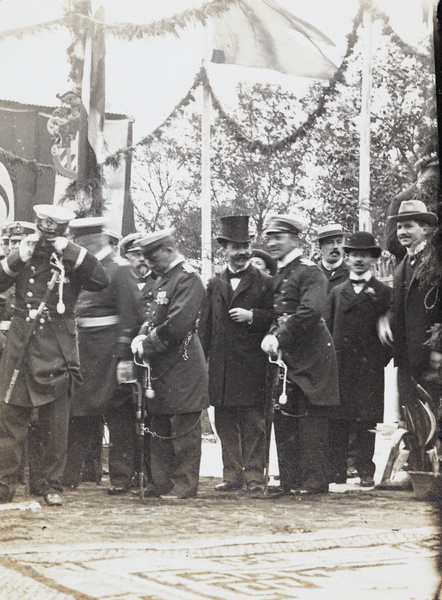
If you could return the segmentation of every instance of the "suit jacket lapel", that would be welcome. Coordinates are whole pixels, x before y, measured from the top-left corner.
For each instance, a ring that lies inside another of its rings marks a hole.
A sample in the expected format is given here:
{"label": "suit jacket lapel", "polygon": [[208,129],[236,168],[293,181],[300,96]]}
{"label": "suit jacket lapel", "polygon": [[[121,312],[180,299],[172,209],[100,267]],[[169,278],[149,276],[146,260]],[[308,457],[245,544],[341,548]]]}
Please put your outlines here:
{"label": "suit jacket lapel", "polygon": [[219,279],[221,292],[225,302],[228,307],[230,304],[230,292],[231,294],[230,282],[227,273],[227,269],[226,267],[219,275]]}
{"label": "suit jacket lapel", "polygon": [[231,301],[230,304],[232,304],[236,297],[251,285],[253,280],[252,273],[249,265],[245,272],[242,276],[236,289],[232,291]]}

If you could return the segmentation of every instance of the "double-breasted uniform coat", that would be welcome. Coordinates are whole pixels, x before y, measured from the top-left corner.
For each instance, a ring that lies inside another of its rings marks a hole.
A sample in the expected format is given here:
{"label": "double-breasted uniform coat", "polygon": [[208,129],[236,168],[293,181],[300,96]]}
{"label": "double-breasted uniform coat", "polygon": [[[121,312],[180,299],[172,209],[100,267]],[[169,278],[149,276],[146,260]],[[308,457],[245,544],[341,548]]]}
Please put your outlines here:
{"label": "double-breasted uniform coat", "polygon": [[108,286],[108,278],[103,268],[93,255],[74,243],[68,242],[61,258],[65,268],[63,291],[64,314],[57,313],[58,286],[50,293],[45,310],[27,349],[24,360],[8,403],[5,403],[5,397],[32,318],[32,311],[37,311],[55,269],[51,263],[52,246],[38,244],[31,259],[26,263],[21,260],[18,251],[12,253],[0,263],[0,293],[15,283],[16,304],[14,314],[0,365],[2,375],[0,383],[0,482],[13,492],[16,484],[29,417],[33,407],[39,407],[40,430],[43,437],[43,455],[40,462],[40,471],[46,486],[45,493],[52,489],[62,491],[61,480],[66,460],[69,399],[73,382],[81,380],[76,326],[74,308],[81,289],[100,290]]}
{"label": "double-breasted uniform coat", "polygon": [[288,379],[293,385],[288,388],[288,404],[276,408],[274,420],[281,486],[286,490],[298,487],[326,491],[328,484],[328,426],[327,407],[339,404],[337,364],[333,342],[324,320],[327,291],[327,281],[318,266],[299,255],[281,268],[275,277],[274,308],[276,319],[270,331],[277,337],[283,360],[288,367]]}
{"label": "double-breasted uniform coat", "polygon": [[117,385],[116,370],[119,360],[133,360],[130,343],[137,333],[140,325],[138,316],[136,279],[129,264],[119,264],[112,257],[112,247],[105,246],[97,254],[110,282],[107,288],[101,291],[81,290],[76,307],[76,313],[78,328],[82,383],[74,385],[70,413],[69,446],[65,480],[72,488],[79,484],[83,464],[89,453],[94,453],[95,439],[101,444],[100,433],[104,416],[108,426],[110,436],[109,471],[111,486],[127,488],[134,474],[134,435],[135,431],[130,387],[126,385]]}
{"label": "double-breasted uniform coat", "polygon": [[355,291],[352,282],[348,280],[333,289],[328,297],[328,308],[327,323],[334,341],[338,362],[340,397],[340,406],[332,408],[330,412],[331,463],[332,467],[331,479],[340,481],[346,478],[350,423],[358,423],[354,426],[356,438],[354,444],[355,466],[360,476],[373,476],[375,467],[372,460],[374,449],[375,435],[367,431],[383,420],[384,396],[384,369],[392,357],[390,350],[380,342],[377,330],[378,321],[388,310],[391,298],[391,288],[372,277],[364,285],[359,293]]}
{"label": "double-breasted uniform coat", "polygon": [[[261,348],[261,342],[272,321],[273,281],[270,277],[249,263],[234,291],[231,285],[227,268],[209,281],[207,289],[207,301],[204,306],[200,320],[199,333],[209,366],[209,396],[211,405],[215,407],[215,425],[222,444],[224,481],[240,485],[245,480],[250,488],[262,483],[266,441],[264,411],[267,383],[267,372],[268,358]],[[229,309],[242,308],[253,312],[252,323],[236,322],[229,316]]]}
{"label": "double-breasted uniform coat", "polygon": [[152,417],[152,430],[164,439],[154,436],[151,440],[151,462],[152,476],[157,493],[164,494],[170,492],[182,497],[194,496],[197,492],[201,451],[201,411],[209,406],[206,361],[196,329],[196,325],[205,293],[204,287],[198,273],[183,259],[156,279],[149,294],[151,299],[148,310],[148,318],[139,333],[148,335],[143,342],[144,357],[151,365],[152,385],[156,397],[148,399],[148,410]]}

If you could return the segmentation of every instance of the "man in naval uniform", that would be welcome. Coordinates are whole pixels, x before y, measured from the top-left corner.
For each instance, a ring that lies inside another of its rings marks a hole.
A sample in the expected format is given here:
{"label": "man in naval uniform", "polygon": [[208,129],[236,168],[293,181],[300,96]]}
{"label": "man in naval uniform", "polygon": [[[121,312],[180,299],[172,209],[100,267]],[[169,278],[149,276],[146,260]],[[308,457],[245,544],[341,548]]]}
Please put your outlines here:
{"label": "man in naval uniform", "polygon": [[[70,396],[74,380],[80,379],[79,361],[74,308],[81,289],[100,290],[108,286],[108,278],[98,260],[83,248],[69,241],[64,235],[69,222],[76,214],[63,207],[51,205],[35,205],[37,233],[29,235],[21,241],[18,249],[10,253],[0,264],[0,293],[15,284],[16,298],[14,314],[0,365],[2,376],[0,383],[0,503],[12,501],[18,479],[30,416],[34,407],[39,407],[39,428],[43,443],[39,468],[42,481],[42,494],[49,505],[59,505],[63,502],[61,481],[66,462]],[[33,323],[36,330],[27,345],[25,341]],[[43,299],[47,307],[41,312]],[[52,289],[47,284],[51,282],[56,286]]]}
{"label": "man in naval uniform", "polygon": [[275,358],[279,353],[287,368],[287,404],[280,403],[275,407],[274,424],[282,491],[300,495],[318,494],[328,491],[328,406],[339,405],[339,397],[336,356],[332,340],[323,317],[326,309],[327,281],[318,266],[302,256],[300,233],[304,226],[300,219],[292,214],[272,217],[265,230],[269,254],[278,261],[278,272],[274,279],[274,310],[276,317],[262,344],[262,349]]}
{"label": "man in naval uniform", "polygon": [[138,243],[153,270],[158,276],[152,287],[147,319],[138,336],[132,341],[132,351],[149,363],[151,370],[151,383],[155,396],[148,398],[148,412],[152,415],[151,428],[156,435],[151,440],[151,469],[155,492],[165,498],[178,499],[193,497],[197,494],[201,453],[201,411],[208,407],[207,373],[205,357],[196,330],[196,325],[205,293],[201,278],[177,250],[173,228],[147,234]]}

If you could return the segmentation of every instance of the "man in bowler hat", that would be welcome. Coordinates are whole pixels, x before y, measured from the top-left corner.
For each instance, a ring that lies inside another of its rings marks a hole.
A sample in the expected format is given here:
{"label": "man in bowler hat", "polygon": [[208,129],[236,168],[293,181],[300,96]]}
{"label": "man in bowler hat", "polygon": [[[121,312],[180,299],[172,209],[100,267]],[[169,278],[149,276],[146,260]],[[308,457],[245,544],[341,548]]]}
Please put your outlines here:
{"label": "man in bowler hat", "polygon": [[389,351],[380,341],[377,331],[378,320],[388,311],[391,295],[391,289],[376,279],[371,270],[382,252],[371,232],[360,231],[352,235],[344,246],[350,277],[343,283],[333,288],[328,298],[327,325],[333,337],[338,361],[340,396],[340,406],[330,408],[330,482],[345,483],[347,478],[347,462],[351,429],[353,436],[352,444],[353,460],[362,487],[374,486],[375,465],[373,461],[375,437],[372,431],[383,419],[384,397],[384,369],[392,357]]}
{"label": "man in bowler hat", "polygon": [[221,441],[223,465],[223,482],[215,487],[216,491],[229,492],[245,488],[247,493],[258,495],[263,492],[263,483],[266,445],[265,408],[267,355],[261,350],[261,342],[272,321],[272,279],[250,263],[252,238],[248,229],[249,216],[228,216],[221,218],[222,233],[217,239],[221,245],[227,262],[226,269],[209,281],[207,291],[208,298],[201,316],[199,331],[205,353],[209,363],[209,395],[211,405],[215,407],[215,427]]}

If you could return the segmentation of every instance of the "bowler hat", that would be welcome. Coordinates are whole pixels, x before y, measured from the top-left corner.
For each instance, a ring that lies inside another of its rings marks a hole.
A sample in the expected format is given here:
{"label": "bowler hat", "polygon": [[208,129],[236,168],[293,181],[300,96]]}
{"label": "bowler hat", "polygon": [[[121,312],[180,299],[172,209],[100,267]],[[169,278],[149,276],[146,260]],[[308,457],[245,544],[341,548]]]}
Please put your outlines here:
{"label": "bowler hat", "polygon": [[295,215],[275,215],[270,217],[264,231],[265,234],[274,233],[289,233],[297,235],[305,228],[305,224],[301,218]]}
{"label": "bowler hat", "polygon": [[400,205],[397,215],[393,215],[388,217],[391,221],[398,222],[411,220],[424,221],[430,225],[434,225],[437,223],[438,219],[437,215],[428,211],[426,205],[421,200],[404,200]]}
{"label": "bowler hat", "polygon": [[347,242],[343,247],[344,251],[348,253],[348,252],[356,250],[368,250],[374,258],[378,258],[381,254],[382,250],[376,243],[374,236],[370,233],[365,231],[359,231],[352,234],[349,238]]}
{"label": "bowler hat", "polygon": [[276,274],[277,268],[277,264],[275,260],[265,251],[260,249],[253,249],[250,257],[259,257],[264,261],[269,272],[272,276]]}
{"label": "bowler hat", "polygon": [[157,231],[150,233],[143,237],[139,239],[135,242],[134,246],[141,249],[144,254],[151,252],[155,250],[159,247],[165,245],[170,244],[174,245],[175,243],[174,234],[176,230],[173,228],[168,228],[166,229]]}
{"label": "bowler hat", "polygon": [[311,241],[319,241],[328,238],[328,237],[343,236],[346,234],[343,230],[342,225],[335,223],[331,223],[317,228],[317,236]]}
{"label": "bowler hat", "polygon": [[247,215],[236,215],[232,216],[220,217],[221,225],[221,234],[216,238],[218,242],[226,242],[247,243],[253,240],[254,236],[249,234],[248,228],[249,216]]}

